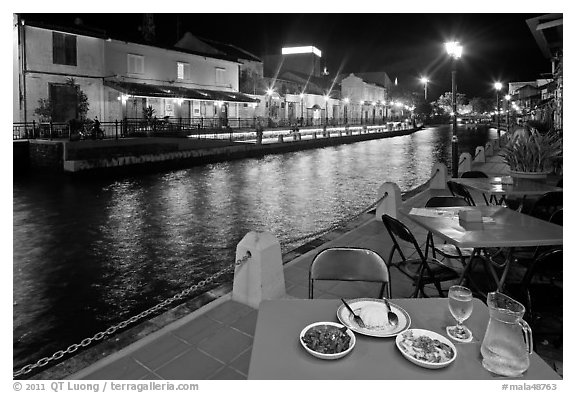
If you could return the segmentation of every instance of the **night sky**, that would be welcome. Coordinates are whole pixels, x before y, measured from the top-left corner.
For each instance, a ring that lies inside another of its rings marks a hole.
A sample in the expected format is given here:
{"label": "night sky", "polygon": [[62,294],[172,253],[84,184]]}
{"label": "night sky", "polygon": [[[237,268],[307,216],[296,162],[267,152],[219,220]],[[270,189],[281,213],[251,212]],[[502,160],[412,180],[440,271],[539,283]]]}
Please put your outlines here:
{"label": "night sky", "polygon": [[[529,81],[551,72],[550,62],[544,58],[525,21],[540,14],[521,14],[455,13],[451,14],[377,13],[373,14],[343,13],[292,14],[287,13],[199,14],[185,13],[181,14],[154,14],[157,39],[168,46],[174,44],[178,36],[188,31],[198,36],[234,44],[259,56],[265,54],[279,54],[283,45],[313,45],[320,49],[331,76],[339,72],[387,71],[392,81],[397,77],[400,86],[409,90],[424,89],[418,79],[424,74],[431,80],[428,93],[433,100],[446,91],[451,91],[450,62],[443,45],[446,40],[458,39],[464,47],[464,54],[458,65],[458,91],[464,93],[470,98],[476,96],[488,97],[494,94],[493,82]],[[79,15],[84,24],[104,28],[111,34],[139,35],[138,28],[142,21],[142,14],[52,14],[44,16],[46,20],[69,23]]]}

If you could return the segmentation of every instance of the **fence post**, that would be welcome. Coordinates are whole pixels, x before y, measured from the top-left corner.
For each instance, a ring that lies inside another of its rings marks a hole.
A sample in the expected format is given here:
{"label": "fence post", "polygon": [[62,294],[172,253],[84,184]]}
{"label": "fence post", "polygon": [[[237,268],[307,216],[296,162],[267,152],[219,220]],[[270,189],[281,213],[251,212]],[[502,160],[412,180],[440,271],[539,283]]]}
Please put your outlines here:
{"label": "fence post", "polygon": [[482,146],[477,146],[475,151],[474,162],[482,163],[486,162],[485,158],[485,154],[484,147]]}
{"label": "fence post", "polygon": [[471,166],[472,158],[470,153],[462,153],[459,158],[458,165],[456,173],[456,177],[458,177],[458,174],[461,173],[466,172],[471,170]]}
{"label": "fence post", "polygon": [[433,165],[431,173],[431,178],[429,186],[429,189],[446,189],[447,173],[447,168],[443,163],[438,163]]}
{"label": "fence post", "polygon": [[116,118],[115,123],[115,139],[118,140],[118,121]]}
{"label": "fence post", "polygon": [[271,299],[277,299],[286,297],[284,274],[281,250],[279,242],[271,233],[251,231],[238,243],[236,250],[236,261],[241,260],[249,253],[250,256],[247,261],[235,267],[232,300],[257,308],[262,300]]}
{"label": "fence post", "polygon": [[33,139],[36,139],[36,123],[34,119],[33,122],[33,126],[32,133]]}
{"label": "fence post", "polygon": [[377,196],[378,200],[382,199],[377,206],[376,211],[376,217],[379,221],[382,215],[387,214],[392,217],[396,218],[398,215],[398,211],[402,205],[401,192],[399,187],[396,183],[390,182],[386,182],[382,184],[378,190]]}
{"label": "fence post", "polygon": [[494,154],[493,150],[493,146],[491,142],[487,142],[485,146],[485,156],[492,156]]}
{"label": "fence post", "polygon": [[50,120],[49,127],[49,139],[52,140],[53,126],[52,120],[51,122]]}
{"label": "fence post", "polygon": [[458,139],[456,135],[455,134],[452,138],[452,144],[451,142],[452,152],[452,177],[457,179],[458,175],[458,171],[459,167],[458,160]]}
{"label": "fence post", "polygon": [[126,116],[123,120],[123,126],[122,124],[123,132],[123,137],[127,137],[128,136],[127,129],[127,120]]}

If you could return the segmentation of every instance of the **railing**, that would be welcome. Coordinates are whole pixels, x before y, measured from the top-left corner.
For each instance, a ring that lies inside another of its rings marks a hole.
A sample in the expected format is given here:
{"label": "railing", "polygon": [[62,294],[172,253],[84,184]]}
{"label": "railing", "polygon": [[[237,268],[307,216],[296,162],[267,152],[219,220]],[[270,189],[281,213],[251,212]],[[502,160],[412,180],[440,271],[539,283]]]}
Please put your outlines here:
{"label": "railing", "polygon": [[[72,130],[69,123],[38,122],[34,121],[13,123],[13,139],[58,139],[67,138],[72,140],[83,139],[103,139],[132,137],[165,136],[195,137],[200,138],[210,135],[229,134],[239,131],[255,130],[257,125],[270,129],[298,127],[350,126],[367,125],[384,125],[391,122],[400,123],[389,119],[341,118],[320,118],[316,119],[306,118],[230,118],[226,119],[201,117],[185,119],[181,118],[157,119],[149,120],[128,118],[107,122],[100,122],[101,133],[93,133],[93,121],[88,121],[81,124],[78,130]],[[401,129],[395,125],[394,129]]]}

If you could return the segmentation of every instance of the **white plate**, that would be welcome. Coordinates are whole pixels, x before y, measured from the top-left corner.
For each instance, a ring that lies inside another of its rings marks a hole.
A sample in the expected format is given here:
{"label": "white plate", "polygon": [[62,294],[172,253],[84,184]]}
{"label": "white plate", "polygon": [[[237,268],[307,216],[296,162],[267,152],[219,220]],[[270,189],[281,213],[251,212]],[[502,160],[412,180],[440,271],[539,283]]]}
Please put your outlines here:
{"label": "white plate", "polygon": [[[424,368],[435,369],[446,367],[454,361],[457,355],[457,350],[453,343],[445,337],[437,333],[428,330],[420,329],[409,329],[396,336],[396,345],[404,357],[413,363]],[[413,338],[417,338],[422,336],[426,336],[433,340],[437,340],[451,348],[453,352],[453,356],[447,361],[437,363],[419,359],[417,358],[407,351],[401,343],[411,332]]]}
{"label": "white plate", "polygon": [[343,328],[344,326],[340,324],[333,322],[317,322],[309,325],[304,328],[301,332],[299,338],[300,342],[307,352],[318,358],[328,360],[332,360],[341,358],[347,355],[353,348],[355,346],[356,340],[354,333],[349,329],[346,330],[346,333],[350,336],[351,340],[348,348],[344,351],[338,353],[332,354],[328,354],[317,352],[311,349],[307,346],[303,340],[304,335],[310,328],[321,325],[327,325],[334,326],[338,328]]}
{"label": "white plate", "polygon": [[[345,325],[355,332],[365,335],[376,337],[392,337],[409,328],[411,321],[410,317],[405,310],[391,302],[389,302],[392,310],[397,315],[399,320],[397,325],[394,327],[388,326],[376,328],[370,328],[368,327],[362,328],[354,321],[353,316],[347,308],[342,304],[337,311],[337,316],[341,323]],[[360,315],[362,308],[372,304],[382,305],[384,312],[388,312],[383,299],[371,298],[360,298],[349,300],[347,302],[357,315]]]}

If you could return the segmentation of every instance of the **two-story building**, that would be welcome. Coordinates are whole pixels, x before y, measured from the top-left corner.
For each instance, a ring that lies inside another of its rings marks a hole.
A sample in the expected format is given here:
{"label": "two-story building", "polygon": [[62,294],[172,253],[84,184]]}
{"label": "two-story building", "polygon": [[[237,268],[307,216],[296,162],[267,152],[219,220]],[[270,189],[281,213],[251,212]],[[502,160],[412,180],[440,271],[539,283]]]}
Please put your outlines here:
{"label": "two-story building", "polygon": [[[142,119],[149,107],[157,118],[177,119],[185,123],[215,125],[219,126],[228,125],[229,120],[253,116],[257,100],[239,92],[239,61],[233,57],[215,50],[211,53],[198,52],[181,47],[162,47],[143,43],[131,42],[108,36],[104,31],[91,29],[85,26],[67,27],[56,27],[23,20],[15,16],[16,37],[15,43],[18,62],[14,62],[19,101],[15,102],[14,121],[29,122],[33,120],[41,120],[35,112],[42,100],[48,100],[51,106],[51,122],[64,122],[77,117],[75,88],[79,89],[87,96],[89,107],[86,117],[91,118],[98,116],[103,122],[129,118]],[[75,84],[69,83],[71,77]]]}
{"label": "two-story building", "polygon": [[387,90],[385,86],[375,83],[371,83],[366,81],[353,73],[342,79],[341,84],[342,95],[345,101],[345,116],[349,119],[359,119],[363,122],[367,122],[381,120],[387,117]]}

